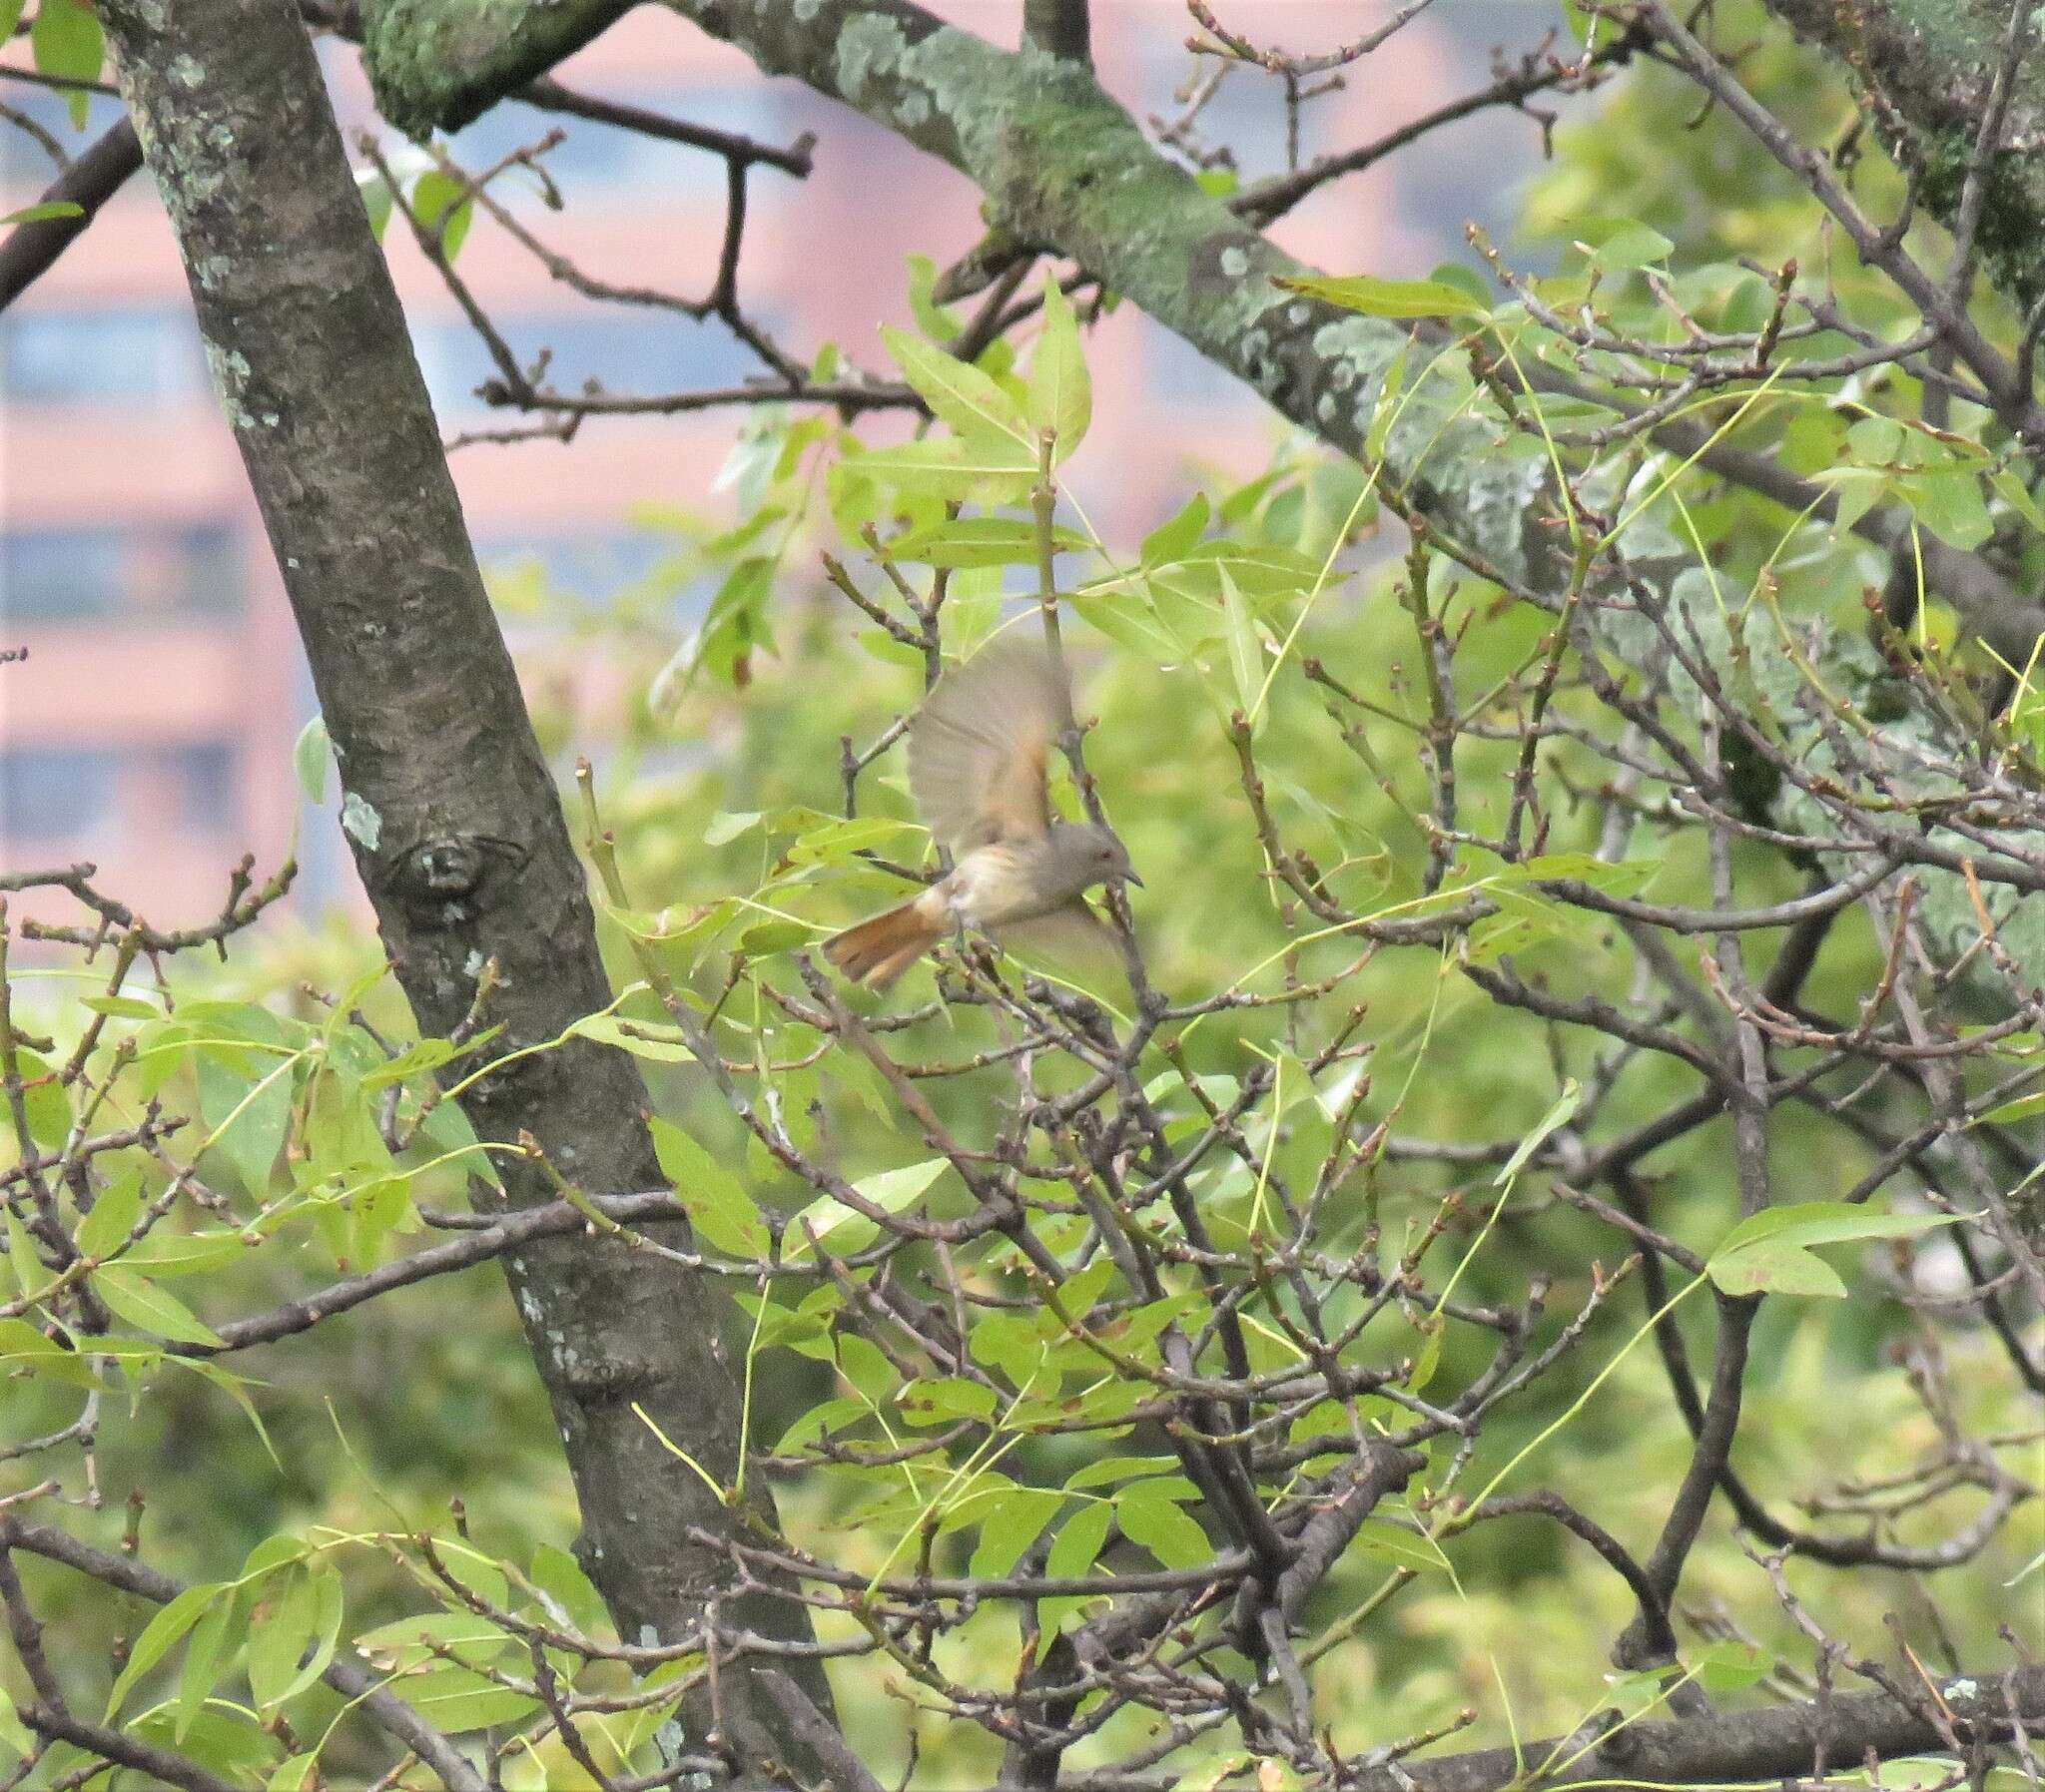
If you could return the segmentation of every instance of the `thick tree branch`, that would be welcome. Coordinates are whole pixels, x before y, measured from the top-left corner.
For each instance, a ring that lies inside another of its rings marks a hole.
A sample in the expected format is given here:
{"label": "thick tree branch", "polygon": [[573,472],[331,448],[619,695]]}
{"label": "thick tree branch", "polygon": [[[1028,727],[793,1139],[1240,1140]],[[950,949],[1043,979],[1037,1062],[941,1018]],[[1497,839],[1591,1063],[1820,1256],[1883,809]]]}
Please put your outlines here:
{"label": "thick tree branch", "polygon": [[[308,37],[287,0],[196,0],[171,10],[138,0],[111,0],[101,9],[127,101],[182,246],[202,334],[294,608],[344,782],[343,821],[388,953],[423,1032],[445,1036],[464,1019],[486,961],[500,968],[491,1006],[509,1048],[544,1044],[610,999],[580,867],[479,575],[387,268],[369,231]],[[641,1411],[728,1486],[736,1477],[741,1413],[721,1334],[729,1299],[680,1265],[611,1239],[537,1238],[503,1260],[561,1431],[581,1505],[584,1559],[624,1635],[641,1640],[690,1634],[728,1573],[720,1553],[683,1542],[693,1526],[721,1532],[742,1520],[667,1452]],[[519,1058],[462,1097],[479,1136],[510,1143],[529,1131],[553,1167],[596,1194],[644,1190],[663,1182],[639,1114],[647,1097],[630,1058],[579,1040]],[[724,1681],[724,1700],[757,1698],[759,1719],[805,1767],[807,1751],[744,1667]],[[522,1208],[557,1198],[540,1165],[522,1153],[507,1165],[505,1201]],[[772,1635],[801,1620],[784,1602],[764,1600],[744,1617]],[[827,1709],[830,1695],[814,1660],[788,1666]]]}
{"label": "thick tree branch", "polygon": [[[1918,203],[1950,228],[1957,225],[1979,123],[1986,115],[2009,24],[2010,0],[1861,0],[1850,8],[1831,0],[1763,0],[1769,11],[1799,35],[1843,61],[1863,94],[1871,95],[1870,116],[1892,152],[1919,175]],[[2045,160],[2036,151],[2045,129],[2045,60],[2032,53],[2017,66],[2001,140],[1992,156],[1975,242],[1990,279],[2027,308],[2045,297]]]}
{"label": "thick tree branch", "polygon": [[1986,1675],[1925,1688],[1922,1709],[1881,1693],[1834,1696],[1826,1703],[1788,1704],[1743,1711],[1710,1711],[1695,1718],[1635,1722],[1600,1742],[1596,1732],[1431,1760],[1423,1759],[1357,1777],[1356,1792],[1489,1792],[1625,1780],[1631,1786],[1675,1786],[1790,1779],[1809,1772],[1820,1750],[1829,1761],[1857,1766],[1870,1753],[1884,1760],[1946,1746],[1946,1739],[1927,1713],[1935,1696],[1943,1701],[1962,1740],[2006,1737],[2012,1727],[2003,1687],[2027,1726],[2045,1719],[2045,1664],[2014,1669],[2005,1679]]}
{"label": "thick tree branch", "polygon": [[142,165],[142,152],[131,122],[123,119],[74,160],[40,197],[40,203],[70,203],[81,208],[78,216],[33,221],[16,226],[0,246],[0,310],[13,302],[88,229],[102,207]]}

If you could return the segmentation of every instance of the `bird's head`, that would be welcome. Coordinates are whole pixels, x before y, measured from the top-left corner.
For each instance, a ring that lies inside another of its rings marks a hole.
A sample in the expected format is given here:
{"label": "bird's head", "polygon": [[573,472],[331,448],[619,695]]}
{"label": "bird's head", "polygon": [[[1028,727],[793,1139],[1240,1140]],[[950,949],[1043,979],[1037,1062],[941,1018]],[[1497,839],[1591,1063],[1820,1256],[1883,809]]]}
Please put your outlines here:
{"label": "bird's head", "polygon": [[1103,884],[1118,883],[1141,887],[1142,882],[1133,870],[1124,844],[1108,829],[1088,823],[1059,824],[1052,829],[1052,851],[1061,873],[1068,878],[1075,893]]}

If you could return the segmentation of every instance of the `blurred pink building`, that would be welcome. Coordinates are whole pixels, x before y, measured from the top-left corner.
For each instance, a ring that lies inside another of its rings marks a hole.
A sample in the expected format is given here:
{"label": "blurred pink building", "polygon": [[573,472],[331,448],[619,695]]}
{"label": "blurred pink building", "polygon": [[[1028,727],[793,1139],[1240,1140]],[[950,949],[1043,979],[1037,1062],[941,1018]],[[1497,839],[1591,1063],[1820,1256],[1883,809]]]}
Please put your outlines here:
{"label": "blurred pink building", "polygon": [[[0,871],[90,859],[107,889],[164,922],[212,911],[242,852],[272,868],[303,826],[301,903],[324,904],[345,892],[345,857],[330,816],[301,814],[290,748],[315,705],[235,447],[209,389],[168,225],[144,175],[134,180],[81,241],[0,321],[0,647],[29,649],[27,662],[0,668]],[[978,196],[962,178],[793,83],[764,81],[740,55],[650,8],[629,17],[560,72],[577,89],[782,144],[814,129],[817,168],[806,182],[756,167],[740,282],[747,303],[799,357],[832,338],[864,366],[886,370],[876,325],[908,319],[905,260],[914,252],[949,261],[979,236]],[[486,564],[534,556],[554,585],[597,601],[659,559],[667,544],[625,520],[640,501],[716,515],[731,500],[711,490],[740,417],[715,413],[586,423],[574,442],[467,447],[453,458],[473,537]],[[508,104],[453,141],[471,169],[564,125],[567,140],[547,158],[567,209],[520,208],[535,232],[594,276],[696,295],[709,285],[723,226],[724,168],[715,156]],[[1182,501],[1188,459],[1254,468],[1279,431],[1255,397],[1126,305],[1094,333],[1095,430],[1070,471],[1098,527],[1130,540]],[[1277,228],[1286,246],[1332,271],[1415,276],[1461,251],[1465,217],[1499,218],[1515,175],[1536,165],[1539,138],[1527,119],[1488,113],[1369,174],[1328,188]],[[718,324],[580,299],[481,217],[457,265],[520,355],[552,348],[551,381],[566,390],[593,376],[615,391],[670,391],[743,379],[754,363]],[[1305,154],[1363,143],[1485,79],[1492,44],[1530,45],[1546,6],[1444,0],[1307,112]],[[385,241],[445,434],[516,423],[472,395],[488,358],[398,220]],[[1174,113],[1190,22],[1178,0],[1094,0],[1094,46],[1101,80],[1139,116]],[[1250,177],[1282,165],[1284,113],[1276,81],[1238,68],[1201,120],[1207,140],[1232,144]],[[1328,48],[1390,9],[1296,0],[1237,1],[1228,22],[1293,50]],[[26,203],[52,178],[53,164],[25,133],[0,121],[0,210]],[[56,95],[0,77],[0,96],[78,149],[118,114],[117,101],[96,98],[87,134],[73,133]],[[326,58],[348,135],[373,121],[353,55],[330,45]],[[989,36],[1014,41],[1021,0],[956,0],[937,9]]]}

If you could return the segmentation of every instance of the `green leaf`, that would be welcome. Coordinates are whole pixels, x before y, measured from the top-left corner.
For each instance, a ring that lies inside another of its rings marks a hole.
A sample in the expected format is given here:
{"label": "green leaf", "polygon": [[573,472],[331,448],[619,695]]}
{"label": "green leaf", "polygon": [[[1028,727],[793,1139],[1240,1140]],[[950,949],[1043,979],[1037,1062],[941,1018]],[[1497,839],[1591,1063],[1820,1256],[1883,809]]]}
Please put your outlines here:
{"label": "green leaf", "polygon": [[1956,1222],[1958,1216],[1938,1214],[1888,1214],[1845,1203],[1799,1203],[1772,1208],[1749,1217],[1733,1229],[1707,1259],[1706,1270],[1719,1290],[1735,1297],[1759,1293],[1802,1294],[1841,1298],[1848,1292],[1838,1275],[1808,1251],[1807,1246],[1905,1236]]}
{"label": "green leaf", "polygon": [[1993,533],[1993,523],[1983,497],[1979,477],[1968,467],[1950,467],[1902,476],[1894,483],[1917,519],[1928,530],[1950,546],[1970,550],[1978,546]]}
{"label": "green leaf", "polygon": [[267,1782],[266,1792],[304,1792],[312,1781],[321,1757],[316,1751],[290,1757],[279,1766]]}
{"label": "green leaf", "polygon": [[109,1017],[145,1020],[158,1020],[163,1018],[163,1009],[139,998],[121,995],[95,994],[79,997],[80,1004],[92,1011]]}
{"label": "green leaf", "polygon": [[1043,290],[1043,322],[1032,354],[1024,401],[1028,421],[1040,430],[1048,427],[1054,435],[1053,463],[1061,463],[1078,445],[1090,423],[1091,405],[1090,383],[1072,308],[1053,274],[1046,273]]}
{"label": "green leaf", "polygon": [[544,1543],[535,1550],[528,1577],[556,1610],[559,1618],[585,1637],[598,1638],[607,1628],[606,1609],[598,1592],[569,1551]]}
{"label": "green leaf", "polygon": [[450,263],[456,258],[472,221],[473,203],[464,184],[436,170],[421,175],[411,191],[411,208],[419,224],[429,239],[437,234],[442,255]]}
{"label": "green leaf", "polygon": [[1190,501],[1173,517],[1145,537],[1140,547],[1140,562],[1146,569],[1176,563],[1200,543],[1210,519],[1210,507],[1205,494],[1196,492]]}
{"label": "green leaf", "polygon": [[142,1204],[140,1169],[130,1169],[119,1176],[100,1192],[90,1212],[78,1227],[75,1243],[82,1254],[98,1258],[106,1257],[125,1241],[140,1215]]}
{"label": "green leaf", "polygon": [[129,1727],[138,1740],[176,1751],[212,1771],[219,1780],[235,1786],[262,1785],[284,1752],[277,1739],[258,1726],[253,1712],[223,1696],[195,1711],[180,1734],[181,1714],[163,1705],[137,1716]]}
{"label": "green leaf", "polygon": [[[784,1235],[784,1258],[792,1263],[811,1250],[811,1234],[815,1235],[817,1244],[834,1255],[843,1256],[862,1249],[879,1236],[879,1223],[835,1197],[825,1196],[801,1210]],[[864,1199],[894,1215],[913,1205],[949,1166],[947,1159],[939,1158],[865,1177],[851,1185]]]}
{"label": "green leaf", "polygon": [[30,1374],[97,1391],[105,1386],[86,1358],[47,1337],[31,1323],[18,1317],[0,1318],[0,1371],[10,1375],[25,1367]]}
{"label": "green leaf", "polygon": [[985,1384],[961,1376],[916,1381],[903,1389],[897,1402],[910,1423],[934,1425],[950,1424],[963,1419],[984,1422],[992,1419],[998,1404],[997,1392]]}
{"label": "green leaf", "polygon": [[1000,1579],[1008,1576],[1063,1503],[1064,1495],[1054,1491],[1015,1487],[1001,1493],[980,1516],[980,1535],[969,1564],[969,1573],[978,1578]]}
{"label": "green leaf", "polygon": [[[1036,528],[1031,518],[1014,516],[962,516],[908,531],[887,544],[887,553],[893,560],[953,569],[1035,563],[1038,551]],[[1054,531],[1054,546],[1057,552],[1080,552],[1092,546],[1088,539],[1062,526]]]}
{"label": "green leaf", "polygon": [[191,1632],[177,1700],[175,1738],[182,1743],[218,1681],[230,1652],[230,1633],[236,1626],[245,1601],[240,1593],[232,1592],[210,1605]]}
{"label": "green leaf", "polygon": [[767,1222],[760,1217],[760,1208],[736,1176],[678,1126],[657,1116],[652,1120],[653,1148],[662,1172],[673,1185],[690,1222],[708,1243],[732,1257],[765,1257],[768,1244]]}
{"label": "green leaf", "polygon": [[[1083,1506],[1062,1524],[1047,1556],[1045,1575],[1060,1578],[1084,1575],[1091,1568],[1105,1538],[1113,1513],[1106,1501],[1094,1501]],[[1038,1618],[1041,1629],[1038,1648],[1039,1662],[1057,1634],[1065,1616],[1083,1606],[1088,1601],[1083,1595],[1068,1595],[1039,1600]]]}
{"label": "green leaf", "polygon": [[913,314],[926,334],[936,340],[952,339],[958,335],[964,324],[956,312],[935,302],[933,296],[938,274],[936,262],[929,255],[913,254],[907,258],[908,278],[907,292]]}
{"label": "green leaf", "polygon": [[1012,502],[1022,499],[1036,477],[1036,460],[1021,444],[1006,437],[980,434],[920,441],[866,452],[842,461],[833,476],[854,475],[897,488],[901,492],[954,501]]}
{"label": "green leaf", "polygon": [[695,1055],[678,1030],[644,1022],[623,1022],[614,1014],[600,1013],[577,1020],[567,1029],[570,1034],[611,1045],[637,1056],[661,1062],[695,1062]]}
{"label": "green leaf", "polygon": [[448,1665],[400,1676],[388,1685],[434,1727],[448,1734],[457,1734],[501,1723],[515,1722],[542,1708],[537,1698],[500,1685],[470,1668]]}
{"label": "green leaf", "polygon": [[1624,272],[1664,263],[1675,248],[1673,242],[1645,225],[1631,224],[1622,227],[1604,239],[1591,253],[1592,265],[1609,272]]}
{"label": "green leaf", "polygon": [[316,713],[301,732],[294,747],[293,764],[301,787],[310,802],[316,805],[324,803],[329,766],[334,755],[323,715]]}
{"label": "green leaf", "polygon": [[310,1562],[305,1580],[311,1613],[313,1651],[299,1666],[279,1695],[278,1703],[285,1703],[312,1685],[324,1673],[336,1651],[344,1613],[345,1593],[341,1575],[327,1561]]}
{"label": "green leaf", "polygon": [[1521,1142],[1507,1163],[1494,1179],[1494,1186],[1503,1186],[1513,1180],[1545,1140],[1574,1115],[1581,1100],[1581,1089],[1575,1078],[1566,1079],[1562,1092],[1533,1130]]}
{"label": "green leaf", "polygon": [[111,1721],[131,1689],[193,1628],[225,1591],[224,1583],[214,1582],[189,1586],[153,1614],[131,1649],[129,1656],[110,1693],[104,1716]]}
{"label": "green leaf", "polygon": [[962,436],[983,435],[1021,446],[1032,467],[1035,459],[1035,441],[1027,419],[1015,402],[987,373],[943,351],[925,339],[897,327],[884,325],[880,334],[908,382],[939,417]]}
{"label": "green leaf", "polygon": [[277,1576],[259,1600],[250,1622],[246,1667],[253,1696],[260,1710],[268,1714],[281,1703],[294,1679],[299,1662],[313,1641],[316,1619],[316,1593],[309,1575],[295,1568]]}
{"label": "green leaf", "polygon": [[835,820],[806,832],[788,848],[787,859],[796,865],[841,863],[904,834],[921,832],[915,825],[904,821],[875,817]]}
{"label": "green leaf", "polygon": [[2028,1118],[2045,1111],[2045,1090],[2041,1092],[2005,1103],[1981,1116],[1981,1122],[2004,1124]]}
{"label": "green leaf", "polygon": [[364,204],[373,236],[379,243],[383,236],[393,209],[393,196],[390,186],[381,174],[372,169],[355,170],[356,185]]}
{"label": "green leaf", "polygon": [[704,844],[714,848],[723,846],[738,838],[762,821],[764,812],[721,812],[713,816],[703,835]]}
{"label": "green leaf", "polygon": [[38,203],[0,217],[0,227],[73,218],[85,217],[83,208],[74,202],[64,201]]}
{"label": "green leaf", "polygon": [[489,1620],[469,1611],[438,1611],[414,1614],[379,1625],[356,1635],[352,1647],[379,1670],[399,1673],[444,1658],[434,1653],[435,1648],[453,1653],[457,1664],[489,1665],[514,1647],[513,1639]]}
{"label": "green leaf", "polygon": [[54,1278],[43,1264],[32,1239],[20,1217],[9,1206],[2,1209],[8,1238],[10,1267],[22,1295],[27,1296],[45,1289]]}
{"label": "green leaf", "polygon": [[1148,1550],[1167,1568],[1191,1568],[1208,1561],[1213,1547],[1201,1526],[1176,1502],[1153,1491],[1164,1484],[1146,1481],[1124,1491],[1114,1504],[1114,1515],[1125,1535]]}
{"label": "green leaf", "polygon": [[38,1053],[18,1046],[14,1053],[14,1066],[24,1086],[23,1095],[31,1141],[45,1152],[60,1152],[66,1145],[73,1122],[70,1100],[53,1067]]}
{"label": "green leaf", "polygon": [[499,1189],[503,1187],[501,1176],[457,1101],[440,1101],[432,1107],[421,1124],[421,1135],[441,1153],[459,1154],[463,1170]]}
{"label": "green leaf", "polygon": [[201,1113],[211,1131],[209,1144],[227,1156],[248,1194],[259,1201],[267,1197],[277,1158],[291,1124],[294,1091],[289,1061],[265,1055],[258,1060],[258,1073],[253,1077],[236,1068],[218,1051],[203,1051],[198,1055],[197,1074]]}
{"label": "green leaf", "polygon": [[1700,1684],[1711,1695],[1722,1696],[1747,1689],[1765,1677],[1776,1664],[1773,1652],[1749,1642],[1726,1640],[1711,1644],[1697,1655],[1691,1665]]}
{"label": "green leaf", "polygon": [[[96,14],[79,0],[42,0],[31,28],[31,47],[36,68],[44,74],[76,82],[97,81],[104,61],[104,35]],[[84,129],[89,116],[91,94],[83,88],[72,88],[65,95],[74,128]]]}
{"label": "green leaf", "polygon": [[36,1741],[20,1718],[13,1699],[0,1687],[0,1745],[19,1757],[26,1757],[34,1753],[37,1747]]}
{"label": "green leaf", "polygon": [[1280,278],[1273,283],[1342,308],[1370,315],[1395,318],[1442,317],[1483,317],[1489,312],[1460,288],[1440,281],[1392,281],[1366,275],[1335,279],[1323,278]]}
{"label": "green leaf", "polygon": [[1245,715],[1261,721],[1256,705],[1263,674],[1263,658],[1261,642],[1240,592],[1227,566],[1219,567],[1219,576],[1226,646],[1238,704]]}
{"label": "green leaf", "polygon": [[111,1311],[143,1332],[181,1342],[219,1346],[223,1341],[178,1299],[130,1268],[107,1265],[93,1274],[92,1284]]}
{"label": "green leaf", "polygon": [[737,952],[749,957],[769,956],[801,946],[816,937],[816,930],[803,922],[787,919],[770,919],[757,922],[741,930],[736,941]]}

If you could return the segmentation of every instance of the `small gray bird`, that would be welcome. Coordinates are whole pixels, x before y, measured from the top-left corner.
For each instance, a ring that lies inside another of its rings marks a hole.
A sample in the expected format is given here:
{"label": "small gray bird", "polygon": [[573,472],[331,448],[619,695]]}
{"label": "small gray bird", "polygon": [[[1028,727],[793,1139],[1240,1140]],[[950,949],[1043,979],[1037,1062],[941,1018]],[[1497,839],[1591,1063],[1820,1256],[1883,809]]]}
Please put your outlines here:
{"label": "small gray bird", "polygon": [[832,937],[823,947],[826,957],[854,981],[884,990],[944,935],[967,923],[1007,941],[1051,945],[1096,939],[1104,932],[1082,893],[1106,882],[1140,885],[1120,839],[1103,827],[1054,819],[1048,801],[1046,770],[1049,752],[1071,711],[1060,667],[1038,646],[999,642],[941,678],[908,728],[911,793],[934,836],[953,856],[955,869],[925,892]]}

